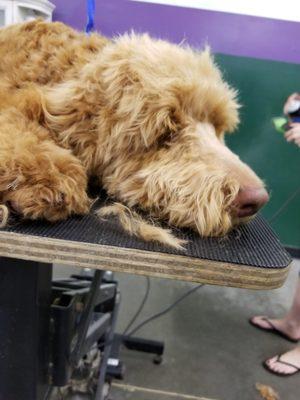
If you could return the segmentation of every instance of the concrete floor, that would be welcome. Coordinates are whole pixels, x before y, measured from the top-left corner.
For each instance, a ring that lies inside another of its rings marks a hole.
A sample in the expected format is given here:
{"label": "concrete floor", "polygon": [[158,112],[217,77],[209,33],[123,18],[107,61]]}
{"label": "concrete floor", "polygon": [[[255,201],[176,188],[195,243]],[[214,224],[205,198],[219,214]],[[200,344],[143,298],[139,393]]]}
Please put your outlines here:
{"label": "concrete floor", "polygon": [[[280,395],[280,400],[300,400],[300,374],[289,378],[276,377],[263,369],[261,362],[268,357],[289,350],[293,345],[277,337],[258,330],[249,325],[248,318],[255,314],[265,314],[271,316],[282,316],[290,306],[300,264],[300,260],[294,261],[294,265],[286,283],[283,288],[271,291],[255,291],[209,286],[205,286],[184,301],[169,314],[151,323],[139,331],[139,335],[146,338],[162,340],[166,343],[164,362],[158,366],[153,364],[150,356],[126,350],[122,351],[122,359],[126,365],[126,376],[124,382],[116,382],[110,396],[115,400],[197,400],[257,400],[261,399],[255,388],[256,382],[272,386]],[[151,290],[149,299],[140,320],[164,308],[193,285],[188,283],[166,280],[151,279]],[[145,278],[123,274],[117,274],[123,298],[119,321],[119,332],[123,329],[137,308],[145,290]],[[64,274],[70,271],[66,268]],[[84,397],[74,397],[78,400]]]}

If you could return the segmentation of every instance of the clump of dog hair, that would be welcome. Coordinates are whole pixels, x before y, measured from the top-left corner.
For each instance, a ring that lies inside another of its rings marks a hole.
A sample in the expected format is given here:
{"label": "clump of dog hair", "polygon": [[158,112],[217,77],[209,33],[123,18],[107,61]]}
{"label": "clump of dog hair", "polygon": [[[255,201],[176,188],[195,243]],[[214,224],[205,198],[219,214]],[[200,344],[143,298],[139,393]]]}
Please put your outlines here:
{"label": "clump of dog hair", "polygon": [[255,385],[257,390],[260,394],[263,400],[280,400],[279,394],[271,387],[270,386],[259,383],[255,383],[257,384]]}
{"label": "clump of dog hair", "polygon": [[140,215],[126,206],[120,203],[115,202],[111,205],[102,207],[95,212],[99,217],[116,216],[121,225],[123,229],[131,235],[142,238],[146,241],[155,241],[176,249],[179,250],[184,250],[184,244],[186,244],[186,241],[175,237],[170,229],[164,229],[144,220]]}

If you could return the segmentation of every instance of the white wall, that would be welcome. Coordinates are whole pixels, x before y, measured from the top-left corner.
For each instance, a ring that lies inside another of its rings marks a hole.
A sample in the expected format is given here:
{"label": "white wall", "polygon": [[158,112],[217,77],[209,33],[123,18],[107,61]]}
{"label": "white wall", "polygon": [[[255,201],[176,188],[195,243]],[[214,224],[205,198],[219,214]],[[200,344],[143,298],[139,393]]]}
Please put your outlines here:
{"label": "white wall", "polygon": [[[294,21],[300,22],[300,0],[287,0],[283,1],[277,0],[131,0],[134,1],[163,4],[185,7],[225,12],[248,15],[264,17],[278,19]],[[298,41],[298,38],[294,39]]]}

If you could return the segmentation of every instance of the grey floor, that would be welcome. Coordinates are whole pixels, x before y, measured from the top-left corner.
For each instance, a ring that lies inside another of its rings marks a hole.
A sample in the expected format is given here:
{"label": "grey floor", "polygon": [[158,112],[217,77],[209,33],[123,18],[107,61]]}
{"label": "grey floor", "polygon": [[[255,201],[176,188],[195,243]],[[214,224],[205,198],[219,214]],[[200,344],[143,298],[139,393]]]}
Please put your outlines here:
{"label": "grey floor", "polygon": [[[149,324],[139,332],[140,336],[153,339],[165,340],[166,348],[163,365],[153,365],[151,357],[126,350],[122,351],[122,359],[126,365],[126,379],[122,382],[116,382],[110,396],[115,400],[201,400],[257,400],[261,399],[254,386],[257,382],[272,386],[280,395],[280,400],[300,400],[300,374],[289,378],[276,377],[264,370],[261,363],[265,358],[290,349],[293,345],[275,336],[259,331],[248,324],[248,318],[254,314],[266,314],[270,316],[282,316],[291,304],[300,265],[300,261],[295,261],[292,270],[284,287],[271,291],[255,291],[209,286],[205,286],[184,301],[169,314]],[[149,300],[140,319],[141,320],[171,303],[185,291],[194,285],[186,283],[168,280],[151,279],[151,290]],[[122,303],[119,321],[119,330],[122,330],[138,306],[145,289],[145,278],[126,274],[117,274],[122,292]],[[69,269],[65,268],[58,273],[68,273]],[[76,400],[88,398],[76,396]]]}

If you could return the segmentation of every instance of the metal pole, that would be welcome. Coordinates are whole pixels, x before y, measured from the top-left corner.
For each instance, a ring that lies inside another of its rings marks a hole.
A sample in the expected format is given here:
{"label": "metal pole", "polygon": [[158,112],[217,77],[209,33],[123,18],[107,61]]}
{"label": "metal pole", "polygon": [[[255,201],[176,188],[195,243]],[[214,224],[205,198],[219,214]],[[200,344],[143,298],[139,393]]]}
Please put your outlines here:
{"label": "metal pole", "polygon": [[116,295],[115,306],[112,315],[111,326],[109,331],[105,338],[106,344],[105,343],[103,354],[101,358],[101,362],[100,367],[96,394],[94,400],[104,400],[104,389],[105,381],[107,366],[113,342],[118,315],[120,303],[120,294],[119,291]]}
{"label": "metal pole", "polygon": [[104,270],[96,270],[91,286],[91,288],[86,304],[84,312],[82,314],[78,329],[78,334],[74,337],[71,350],[71,355],[70,360],[72,365],[76,366],[80,360],[82,356],[82,351],[84,343],[94,310],[94,307],[102,280],[104,274]]}

